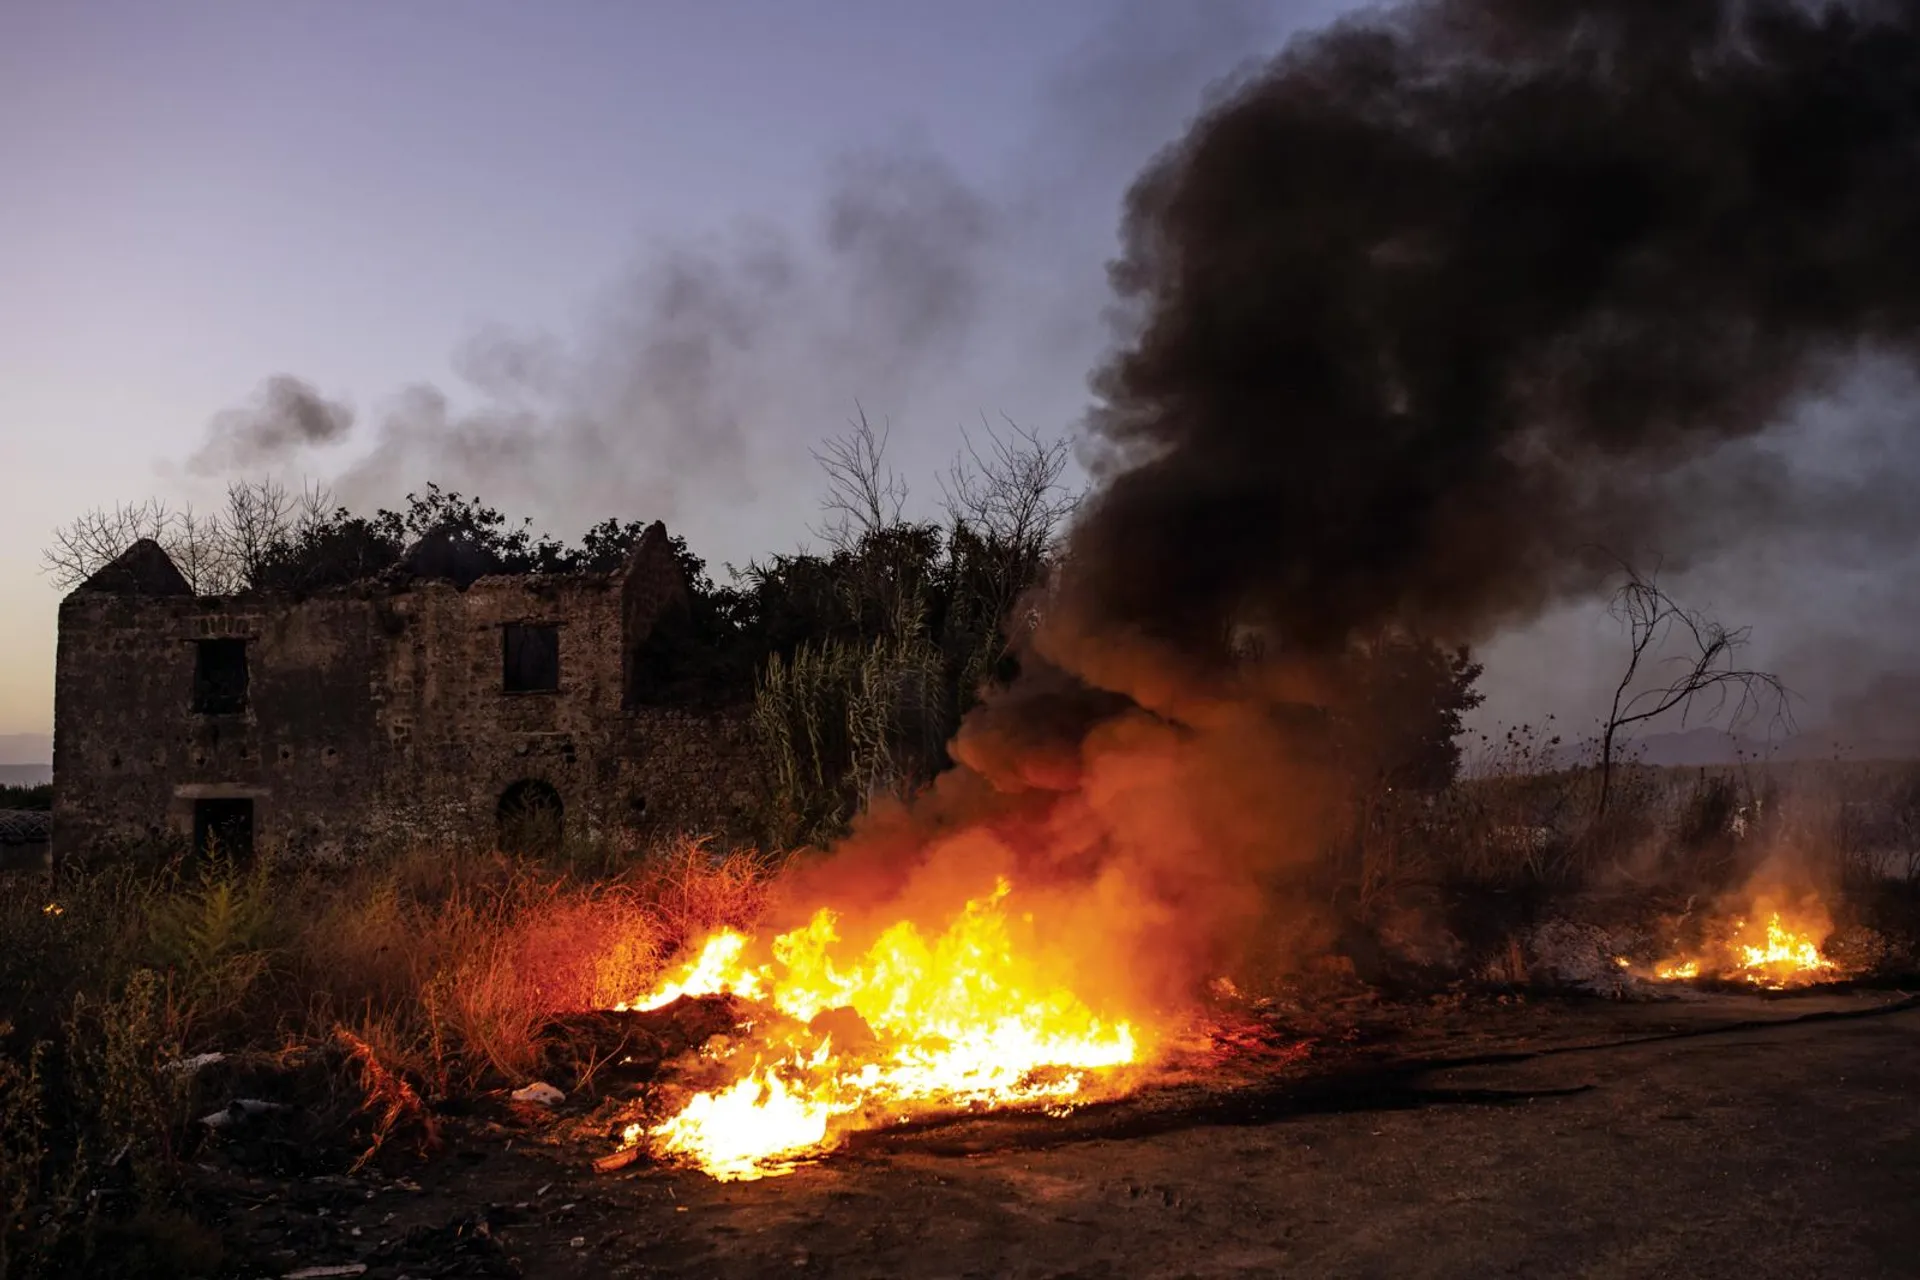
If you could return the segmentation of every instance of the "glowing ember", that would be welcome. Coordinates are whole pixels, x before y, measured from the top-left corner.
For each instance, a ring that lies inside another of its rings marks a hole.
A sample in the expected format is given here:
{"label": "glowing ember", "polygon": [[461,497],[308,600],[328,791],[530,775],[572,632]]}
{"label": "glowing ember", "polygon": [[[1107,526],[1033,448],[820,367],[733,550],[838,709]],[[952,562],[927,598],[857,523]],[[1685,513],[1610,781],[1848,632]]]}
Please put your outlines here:
{"label": "glowing ember", "polygon": [[993,894],[969,902],[942,934],[930,937],[904,920],[886,929],[862,955],[840,955],[836,914],[821,909],[807,925],[772,940],[773,962],[755,967],[745,962],[751,940],[727,930],[708,938],[684,967],[651,993],[619,1007],[647,1011],[684,996],[727,994],[762,1002],[804,1027],[757,1029],[751,1065],[727,1087],[698,1094],[675,1115],[649,1128],[628,1126],[628,1144],[647,1138],[656,1152],[688,1158],[718,1179],[746,1179],[789,1171],[794,1159],[830,1149],[847,1130],[881,1124],[921,1111],[1064,1102],[1084,1094],[1089,1072],[1136,1062],[1142,1050],[1131,1022],[1101,1018],[1017,951],[1003,906],[1011,887],[1002,879]]}
{"label": "glowing ember", "polygon": [[1706,976],[1749,983],[1774,990],[1837,978],[1839,967],[1822,953],[1817,940],[1826,930],[1826,921],[1789,923],[1778,910],[1769,912],[1763,928],[1753,926],[1744,918],[1734,920],[1726,938],[1703,954],[1666,960],[1655,967],[1654,978],[1667,981],[1684,981]]}

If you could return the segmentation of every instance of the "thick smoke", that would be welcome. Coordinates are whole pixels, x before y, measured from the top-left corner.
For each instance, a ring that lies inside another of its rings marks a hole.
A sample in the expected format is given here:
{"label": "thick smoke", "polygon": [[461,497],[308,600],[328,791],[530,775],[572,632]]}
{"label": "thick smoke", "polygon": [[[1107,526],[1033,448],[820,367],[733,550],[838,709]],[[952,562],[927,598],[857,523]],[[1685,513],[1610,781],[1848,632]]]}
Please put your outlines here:
{"label": "thick smoke", "polygon": [[[1806,5],[1780,0],[1447,0],[1345,24],[1293,46],[1153,164],[1129,195],[1114,285],[1138,332],[1098,373],[1094,427],[1109,478],[1075,536],[1064,624],[1079,637],[1138,636],[1204,669],[1232,626],[1259,626],[1291,650],[1318,653],[1389,625],[1469,641],[1595,584],[1607,548],[1655,545],[1676,565],[1767,525],[1790,483],[1773,454],[1742,447],[1831,382],[1864,349],[1911,362],[1920,351],[1920,45],[1909,5]],[[1879,513],[1840,502],[1826,516],[1872,539]]]}
{"label": "thick smoke", "polygon": [[302,450],[343,440],[353,426],[354,414],[347,405],[325,399],[313,386],[291,375],[281,374],[266,378],[249,404],[219,412],[210,423],[206,440],[188,462],[189,469],[202,475],[276,465]]}
{"label": "thick smoke", "polygon": [[1011,864],[1040,886],[1071,886],[1056,911],[1098,938],[1093,979],[1123,975],[1147,995],[1201,975],[1276,920],[1265,908],[1338,820],[1345,790],[1323,757],[1317,708],[1340,709],[1335,660],[1354,645],[1397,632],[1471,642],[1600,586],[1616,555],[1652,545],[1676,569],[1788,519],[1855,558],[1913,538],[1913,521],[1833,471],[1805,484],[1769,432],[1833,389],[1862,355],[1912,365],[1920,353],[1920,42],[1910,6],[1732,0],[1436,0],[1349,21],[1295,45],[1225,95],[1131,189],[1112,277],[1126,336],[1095,376],[1090,435],[1102,484],[1076,526],[1022,679],[968,721],[955,747],[963,766],[899,831],[882,819],[854,849],[931,848],[903,887]]}

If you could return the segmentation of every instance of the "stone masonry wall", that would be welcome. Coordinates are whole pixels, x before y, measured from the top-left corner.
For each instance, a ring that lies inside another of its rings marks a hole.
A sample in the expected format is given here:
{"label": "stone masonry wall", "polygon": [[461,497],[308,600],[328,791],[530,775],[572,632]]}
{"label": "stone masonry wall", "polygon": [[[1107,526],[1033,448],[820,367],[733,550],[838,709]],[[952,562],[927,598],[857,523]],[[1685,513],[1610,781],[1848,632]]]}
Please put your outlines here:
{"label": "stone masonry wall", "polygon": [[[744,836],[759,787],[746,711],[695,713],[667,707],[624,706],[627,658],[672,588],[653,561],[636,555],[640,582],[625,574],[483,578],[464,591],[435,580],[390,590],[366,583],[302,599],[261,595],[216,599],[77,591],[62,603],[56,677],[55,850],[57,857],[191,830],[196,799],[232,797],[253,800],[256,846],[339,858],[398,840],[491,840],[501,794],[519,780],[545,781],[561,796],[570,839],[640,838],[674,831]],[[190,710],[197,640],[220,635],[248,641],[249,696],[244,712],[198,716]],[[503,689],[502,627],[513,622],[555,624],[560,638],[559,688],[548,692],[507,693]]]}
{"label": "stone masonry wall", "polygon": [[[255,802],[256,829],[284,843],[346,837],[354,825],[350,815],[377,765],[372,675],[379,665],[368,600],[348,598],[315,599],[287,609],[273,601],[208,600],[77,593],[62,603],[56,668],[55,815],[56,847],[122,843],[190,829],[195,799],[248,798]],[[191,712],[196,639],[245,638],[250,651],[247,709],[235,715],[198,715]]]}

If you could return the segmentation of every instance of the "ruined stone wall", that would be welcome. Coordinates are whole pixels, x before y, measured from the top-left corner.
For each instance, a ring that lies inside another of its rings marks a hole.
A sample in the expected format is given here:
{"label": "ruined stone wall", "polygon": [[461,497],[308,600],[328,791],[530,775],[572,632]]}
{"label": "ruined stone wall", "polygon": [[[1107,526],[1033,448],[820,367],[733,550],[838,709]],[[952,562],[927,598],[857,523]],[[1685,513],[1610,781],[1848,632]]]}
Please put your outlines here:
{"label": "ruined stone wall", "polygon": [[[291,853],[343,857],[396,841],[491,840],[501,794],[519,780],[544,781],[561,796],[569,839],[642,839],[672,831],[744,836],[751,820],[759,784],[746,712],[696,713],[665,707],[625,706],[626,653],[645,630],[645,607],[670,588],[655,572],[634,584],[624,575],[484,578],[463,591],[435,580],[390,590],[364,585],[300,599],[262,595],[217,599],[78,591],[62,604],[56,678],[56,854],[63,855],[166,834],[188,836],[196,799],[243,798],[253,800],[255,844]],[[196,640],[220,635],[248,641],[249,696],[244,712],[201,716],[191,710]],[[557,625],[560,638],[559,688],[512,694],[503,688],[502,627],[514,622]]]}
{"label": "ruined stone wall", "polygon": [[[453,832],[491,829],[500,796],[514,783],[529,780],[550,784],[562,798],[570,838],[607,839],[668,831],[743,833],[757,796],[752,747],[745,713],[697,714],[666,708],[623,708],[626,646],[630,628],[621,578],[484,578],[463,592],[436,582],[392,600],[401,634],[393,652],[380,718],[384,735],[406,748],[389,772],[380,808],[402,827]],[[502,687],[502,629],[507,623],[555,624],[560,635],[559,688],[551,692],[508,693]]]}
{"label": "ruined stone wall", "polygon": [[[351,843],[360,827],[355,814],[382,767],[374,700],[382,658],[370,600],[348,596],[313,599],[291,607],[270,598],[209,600],[80,592],[63,601],[56,663],[55,790],[56,847],[81,849],[191,832],[194,801],[204,798],[253,799],[256,837],[282,845]],[[246,710],[230,715],[199,715],[191,710],[197,639],[240,637],[249,643],[249,686]]]}

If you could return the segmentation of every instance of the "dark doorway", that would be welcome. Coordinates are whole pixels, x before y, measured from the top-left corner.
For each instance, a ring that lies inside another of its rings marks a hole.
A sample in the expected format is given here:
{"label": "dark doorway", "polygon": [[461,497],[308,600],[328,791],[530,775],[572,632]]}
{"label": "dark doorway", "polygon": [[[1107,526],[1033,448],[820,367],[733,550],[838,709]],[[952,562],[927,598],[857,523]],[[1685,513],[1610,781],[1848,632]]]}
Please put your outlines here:
{"label": "dark doorway", "polygon": [[249,861],[253,854],[254,818],[254,800],[245,798],[196,799],[193,811],[193,850],[196,857],[204,860],[216,856],[235,862]]}
{"label": "dark doorway", "polygon": [[248,669],[245,639],[223,638],[197,641],[192,709],[195,713],[214,715],[238,713],[246,709],[248,690]]}
{"label": "dark doorway", "polygon": [[498,845],[500,852],[518,855],[549,855],[559,850],[563,832],[563,805],[558,792],[548,783],[538,780],[523,780],[514,783],[503,792],[497,805]]}
{"label": "dark doorway", "polygon": [[503,627],[503,685],[506,692],[540,692],[557,690],[559,682],[559,628],[555,625],[511,623]]}

